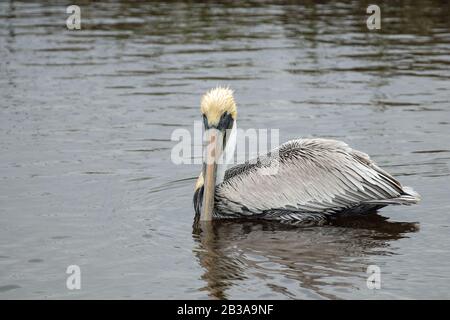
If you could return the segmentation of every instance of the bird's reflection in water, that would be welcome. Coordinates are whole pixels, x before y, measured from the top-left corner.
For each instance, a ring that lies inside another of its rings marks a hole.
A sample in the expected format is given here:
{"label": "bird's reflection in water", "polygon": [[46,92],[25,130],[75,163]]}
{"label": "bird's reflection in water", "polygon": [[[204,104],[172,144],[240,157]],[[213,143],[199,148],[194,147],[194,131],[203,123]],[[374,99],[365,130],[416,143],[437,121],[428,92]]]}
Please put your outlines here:
{"label": "bird's reflection in water", "polygon": [[197,245],[194,251],[204,271],[202,277],[207,285],[203,288],[211,298],[228,299],[227,291],[244,280],[254,277],[265,282],[271,291],[286,298],[296,298],[298,295],[279,283],[273,284],[271,279],[278,274],[290,282],[295,281],[306,295],[312,298],[338,298],[323,291],[325,286],[330,285],[344,288],[353,286],[350,278],[360,277],[364,284],[367,276],[365,272],[369,263],[368,257],[372,255],[387,255],[392,254],[390,243],[418,230],[418,224],[406,222],[391,222],[375,212],[362,216],[342,217],[320,227],[299,227],[262,221],[232,221],[194,222],[193,235]]}

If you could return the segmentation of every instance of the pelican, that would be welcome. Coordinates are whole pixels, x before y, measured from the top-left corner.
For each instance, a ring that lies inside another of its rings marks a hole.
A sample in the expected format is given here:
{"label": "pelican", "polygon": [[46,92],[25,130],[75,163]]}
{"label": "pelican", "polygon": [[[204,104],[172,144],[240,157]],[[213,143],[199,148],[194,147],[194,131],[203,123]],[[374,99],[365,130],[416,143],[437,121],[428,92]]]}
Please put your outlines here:
{"label": "pelican", "polygon": [[[215,219],[242,218],[271,220],[301,224],[324,224],[328,219],[342,215],[361,214],[375,210],[388,205],[409,205],[418,203],[420,196],[411,188],[404,186],[388,173],[380,168],[364,153],[353,149],[341,141],[317,138],[305,139],[295,139],[284,143],[267,154],[228,169],[227,167],[234,153],[236,143],[237,117],[237,109],[232,90],[224,87],[218,87],[208,91],[201,99],[201,108],[206,139],[206,148],[203,159],[203,168],[197,180],[193,199],[196,216],[201,221],[209,221]],[[277,167],[276,173],[267,175],[267,168]]]}

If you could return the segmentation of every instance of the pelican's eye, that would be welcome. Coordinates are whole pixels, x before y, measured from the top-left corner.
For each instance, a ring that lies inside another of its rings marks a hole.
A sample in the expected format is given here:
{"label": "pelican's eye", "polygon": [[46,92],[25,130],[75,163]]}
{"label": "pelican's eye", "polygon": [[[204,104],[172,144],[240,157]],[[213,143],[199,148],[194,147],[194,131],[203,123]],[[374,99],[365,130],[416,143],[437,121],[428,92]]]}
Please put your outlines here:
{"label": "pelican's eye", "polygon": [[226,112],[222,114],[222,115],[217,126],[218,129],[222,130],[226,130],[231,129],[231,128],[233,124],[233,119],[231,115],[227,112]]}

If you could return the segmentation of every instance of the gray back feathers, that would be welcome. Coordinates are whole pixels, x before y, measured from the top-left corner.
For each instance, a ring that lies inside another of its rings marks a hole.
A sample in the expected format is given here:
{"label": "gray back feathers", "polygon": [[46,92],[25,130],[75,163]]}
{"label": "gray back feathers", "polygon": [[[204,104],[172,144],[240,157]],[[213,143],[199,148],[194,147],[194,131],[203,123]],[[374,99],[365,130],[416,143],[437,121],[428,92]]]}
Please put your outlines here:
{"label": "gray back feathers", "polygon": [[[266,218],[289,219],[320,219],[325,215],[348,211],[354,208],[371,205],[380,207],[390,204],[409,204],[416,203],[419,199],[417,194],[410,189],[403,188],[400,183],[387,173],[375,165],[367,154],[351,149],[347,144],[336,140],[316,139],[300,139],[286,142],[273,152],[252,162],[239,165],[227,170],[224,181],[216,187],[216,216],[228,216],[232,217],[260,215]],[[276,174],[267,174],[267,166],[279,164]]]}

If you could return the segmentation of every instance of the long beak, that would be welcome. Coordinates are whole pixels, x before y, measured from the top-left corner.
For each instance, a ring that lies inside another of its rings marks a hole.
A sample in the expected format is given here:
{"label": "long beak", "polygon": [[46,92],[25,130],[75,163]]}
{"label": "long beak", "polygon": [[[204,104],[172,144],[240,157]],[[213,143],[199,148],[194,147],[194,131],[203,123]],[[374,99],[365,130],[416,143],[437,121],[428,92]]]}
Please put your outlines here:
{"label": "long beak", "polygon": [[200,217],[200,221],[211,221],[214,207],[214,196],[216,180],[217,170],[217,163],[222,152],[223,136],[222,132],[216,129],[208,129],[206,132],[206,139],[207,143],[206,150],[204,158],[204,170],[203,168],[204,185],[202,209]]}

